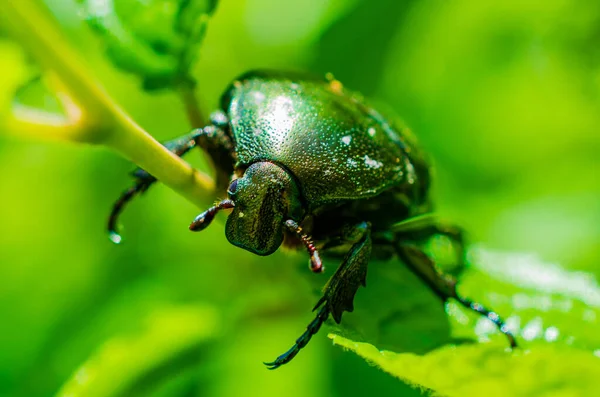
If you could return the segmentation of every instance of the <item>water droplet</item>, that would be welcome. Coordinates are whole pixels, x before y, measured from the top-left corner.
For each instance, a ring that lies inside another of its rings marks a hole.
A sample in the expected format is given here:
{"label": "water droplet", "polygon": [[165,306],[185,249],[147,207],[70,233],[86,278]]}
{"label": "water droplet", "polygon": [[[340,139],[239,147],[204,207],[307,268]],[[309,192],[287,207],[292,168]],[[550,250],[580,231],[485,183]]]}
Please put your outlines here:
{"label": "water droplet", "polygon": [[496,325],[488,319],[484,317],[480,317],[477,322],[474,328],[475,333],[478,335],[478,341],[485,342],[489,341],[489,335],[497,331]]}
{"label": "water droplet", "polygon": [[520,326],[521,318],[518,316],[510,316],[505,321],[507,329],[514,333],[518,333]]}
{"label": "water droplet", "polygon": [[112,242],[116,244],[120,244],[122,240],[122,238],[118,233],[114,232],[110,232],[109,234],[109,238]]}
{"label": "water droplet", "polygon": [[530,341],[537,338],[541,337],[542,331],[542,320],[540,317],[536,317],[529,322],[524,328],[522,332],[522,336],[524,340]]}
{"label": "water droplet", "polygon": [[552,327],[548,327],[545,332],[545,336],[546,341],[551,342],[556,341],[559,335],[559,331],[556,327],[550,326]]}
{"label": "water droplet", "polygon": [[376,129],[373,127],[369,127],[368,129],[368,133],[371,137],[375,137],[374,136],[376,132]]}
{"label": "water droplet", "polygon": [[352,139],[353,138],[349,135],[347,136],[345,136],[341,138],[341,140],[344,144],[349,145]]}
{"label": "water droplet", "polygon": [[589,322],[595,322],[596,320],[596,313],[595,311],[590,309],[586,309],[583,313],[583,320]]}

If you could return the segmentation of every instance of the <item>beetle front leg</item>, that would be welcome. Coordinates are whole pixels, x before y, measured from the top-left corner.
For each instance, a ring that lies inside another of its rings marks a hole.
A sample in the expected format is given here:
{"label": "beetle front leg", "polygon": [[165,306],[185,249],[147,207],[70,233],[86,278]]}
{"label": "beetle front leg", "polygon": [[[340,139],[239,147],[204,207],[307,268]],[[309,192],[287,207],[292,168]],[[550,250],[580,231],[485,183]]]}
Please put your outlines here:
{"label": "beetle front leg", "polygon": [[[148,190],[151,185],[155,183],[157,179],[141,168],[137,168],[131,173],[135,180],[134,185],[122,193],[122,194],[113,206],[108,222],[108,226],[109,238],[116,244],[120,243],[122,239],[120,235],[117,231],[117,225],[118,217],[127,203],[138,194],[141,194]],[[195,130],[189,134],[164,143],[165,147],[175,154],[180,157],[190,151],[196,144],[198,137],[202,134],[203,130]]]}
{"label": "beetle front leg", "polygon": [[[217,187],[227,186],[230,177],[233,170],[234,156],[233,146],[229,137],[219,125],[221,118],[226,116],[219,117],[219,112],[213,115],[213,125],[208,126],[200,129],[196,129],[189,134],[164,143],[165,147],[178,156],[181,157],[187,153],[196,146],[201,146],[209,155],[215,167],[216,173]],[[132,174],[135,179],[135,184],[131,187],[122,193],[118,200],[114,203],[108,222],[108,230],[110,239],[115,243],[120,243],[122,239],[117,230],[117,225],[118,217],[127,203],[137,195],[141,194],[148,190],[157,180],[156,178],[141,168],[137,168]]]}
{"label": "beetle front leg", "polygon": [[345,230],[346,242],[354,242],[350,250],[346,255],[342,263],[338,268],[336,272],[330,279],[324,288],[324,294],[315,307],[319,307],[322,304],[328,306],[332,316],[336,323],[340,323],[344,311],[352,312],[354,309],[353,303],[355,294],[361,285],[366,287],[367,266],[371,255],[372,247],[370,224],[366,221]]}
{"label": "beetle front leg", "polygon": [[302,348],[306,346],[312,337],[316,333],[331,314],[336,323],[340,323],[344,311],[352,312],[354,308],[353,303],[356,292],[361,285],[366,286],[367,265],[371,255],[372,243],[369,223],[363,222],[352,227],[345,228],[344,233],[340,240],[353,245],[334,275],[330,279],[324,288],[323,296],[314,307],[313,311],[318,309],[316,318],[308,325],[307,329],[296,341],[293,347],[270,363],[265,363],[269,369],[275,369],[291,361]]}
{"label": "beetle front leg", "polygon": [[498,314],[491,310],[486,309],[483,305],[462,297],[457,293],[456,286],[456,280],[454,277],[440,273],[436,268],[434,262],[420,248],[408,243],[395,243],[394,247],[400,259],[440,297],[444,302],[451,298],[457,300],[461,305],[486,317],[495,324],[502,333],[506,335],[512,348],[517,346],[515,338],[508,329],[504,321]]}

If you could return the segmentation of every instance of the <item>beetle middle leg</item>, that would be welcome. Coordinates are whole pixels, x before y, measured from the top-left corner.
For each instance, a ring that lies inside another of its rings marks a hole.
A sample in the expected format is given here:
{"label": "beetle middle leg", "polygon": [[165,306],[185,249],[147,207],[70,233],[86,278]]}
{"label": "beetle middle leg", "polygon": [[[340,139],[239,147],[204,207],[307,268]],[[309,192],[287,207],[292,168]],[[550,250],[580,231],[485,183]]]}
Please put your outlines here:
{"label": "beetle middle leg", "polygon": [[[186,135],[164,143],[165,147],[179,157],[183,156],[196,146],[203,148],[208,154],[213,162],[216,173],[216,184],[218,188],[226,187],[233,170],[235,156],[231,140],[226,131],[226,125],[227,121],[224,114],[216,112],[212,117],[212,124],[206,127],[197,129]],[[134,197],[147,191],[158,180],[142,168],[138,168],[131,173],[135,180],[134,185],[122,193],[113,206],[108,222],[109,238],[116,243],[121,243],[121,237],[117,231],[117,225],[118,217],[127,203]]]}
{"label": "beetle middle leg", "polygon": [[290,362],[318,331],[330,314],[339,325],[344,311],[352,312],[354,308],[353,303],[356,292],[361,285],[366,287],[367,266],[371,255],[372,245],[370,223],[362,222],[356,225],[345,227],[341,230],[343,234],[336,238],[338,244],[353,244],[345,256],[340,266],[324,287],[323,295],[314,307],[313,311],[318,309],[316,318],[307,326],[307,330],[297,339],[293,347],[270,363],[265,363],[269,369],[275,369],[284,364]]}
{"label": "beetle middle leg", "polygon": [[495,324],[502,333],[506,335],[512,348],[517,346],[515,338],[508,329],[503,319],[495,312],[486,308],[482,305],[462,297],[457,293],[456,286],[457,281],[454,277],[438,272],[432,259],[418,247],[408,242],[395,242],[394,247],[401,260],[439,296],[444,302],[451,298],[457,300],[461,305],[486,317]]}

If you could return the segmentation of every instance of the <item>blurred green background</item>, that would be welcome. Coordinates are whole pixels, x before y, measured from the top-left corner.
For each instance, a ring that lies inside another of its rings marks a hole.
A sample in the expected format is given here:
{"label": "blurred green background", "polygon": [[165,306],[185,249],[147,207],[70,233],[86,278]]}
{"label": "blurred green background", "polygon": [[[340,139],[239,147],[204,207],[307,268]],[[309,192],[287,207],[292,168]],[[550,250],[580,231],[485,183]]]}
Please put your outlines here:
{"label": "blurred green background", "polygon": [[[441,214],[466,228],[471,239],[493,249],[534,253],[569,270],[600,276],[600,5],[597,1],[553,1],[333,0],[221,0],[212,18],[194,70],[204,113],[216,108],[221,91],[236,75],[253,68],[308,70],[317,73],[331,72],[346,85],[399,114],[411,127],[436,165],[435,201]],[[105,234],[105,221],[112,203],[129,182],[130,163],[104,148],[32,140],[8,130],[0,134],[0,396],[52,396],[92,356],[92,368],[113,368],[99,377],[109,385],[128,371],[111,363],[120,348],[135,351],[138,366],[172,355],[177,358],[138,383],[137,394],[163,396],[233,396],[242,395],[331,396],[364,395],[377,389],[377,395],[420,395],[354,355],[332,346],[322,331],[292,363],[276,371],[266,371],[261,362],[270,361],[289,347],[311,319],[310,309],[325,279],[307,273],[305,255],[280,252],[263,259],[229,245],[219,224],[198,235],[187,232],[187,224],[200,211],[164,186],[158,186],[128,208],[123,217],[125,244],[111,245]],[[182,105],[174,93],[162,91],[150,94],[142,90],[139,79],[116,69],[106,58],[102,41],[82,20],[78,3],[68,0],[44,0],[74,45],[85,58],[91,72],[139,123],[161,141],[186,133],[189,127]],[[0,35],[0,117],[6,112],[15,88],[38,72],[17,44]],[[192,154],[188,160],[204,168],[200,155]],[[418,347],[419,334],[411,336],[415,351],[432,347]],[[435,318],[440,328],[447,327],[443,314]],[[178,356],[179,343],[186,354]],[[115,344],[110,340],[131,337]],[[378,304],[395,305],[389,299]]]}

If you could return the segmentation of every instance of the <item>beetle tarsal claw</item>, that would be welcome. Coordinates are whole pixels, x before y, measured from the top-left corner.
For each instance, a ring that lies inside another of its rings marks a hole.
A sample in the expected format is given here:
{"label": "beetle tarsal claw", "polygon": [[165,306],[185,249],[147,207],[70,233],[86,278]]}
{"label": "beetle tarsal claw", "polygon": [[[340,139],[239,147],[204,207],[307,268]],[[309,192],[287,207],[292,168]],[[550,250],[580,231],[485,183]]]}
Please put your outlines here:
{"label": "beetle tarsal claw", "polygon": [[277,357],[277,359],[269,363],[264,363],[268,369],[273,370],[278,368],[282,365],[289,363],[298,353],[301,349],[307,345],[311,339],[319,330],[322,325],[327,319],[329,315],[329,310],[328,305],[323,305],[317,313],[315,318],[307,327],[306,331],[297,339],[295,343],[288,351]]}

